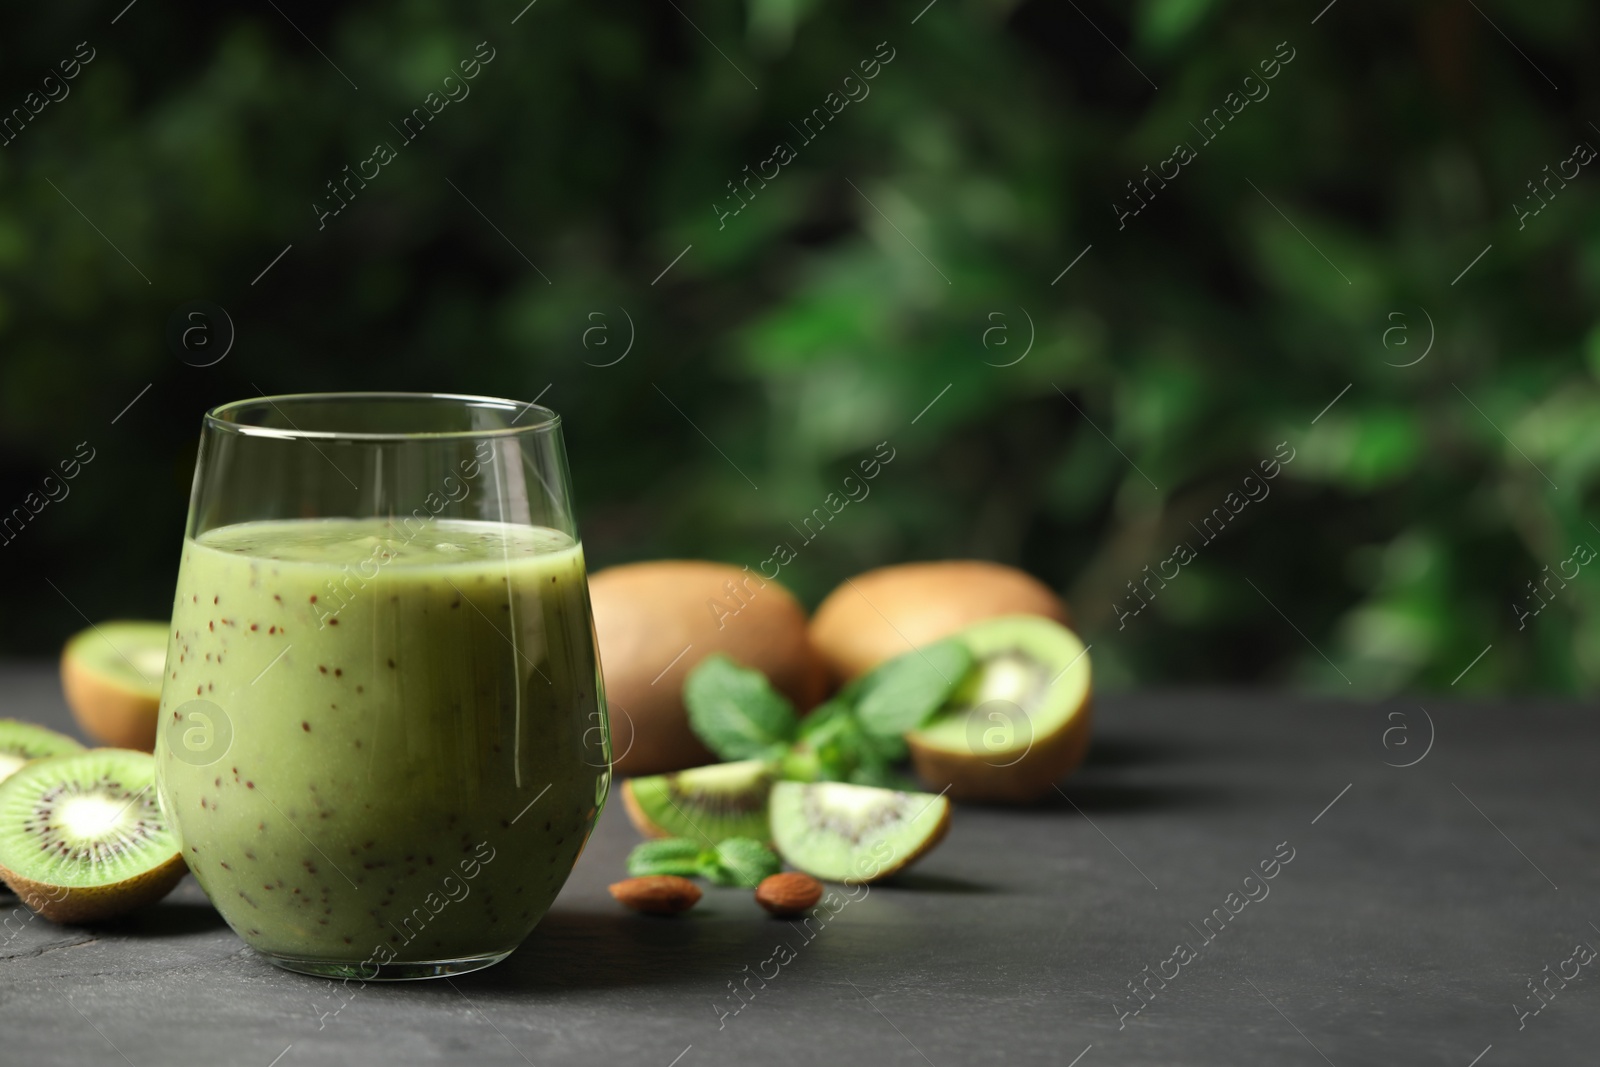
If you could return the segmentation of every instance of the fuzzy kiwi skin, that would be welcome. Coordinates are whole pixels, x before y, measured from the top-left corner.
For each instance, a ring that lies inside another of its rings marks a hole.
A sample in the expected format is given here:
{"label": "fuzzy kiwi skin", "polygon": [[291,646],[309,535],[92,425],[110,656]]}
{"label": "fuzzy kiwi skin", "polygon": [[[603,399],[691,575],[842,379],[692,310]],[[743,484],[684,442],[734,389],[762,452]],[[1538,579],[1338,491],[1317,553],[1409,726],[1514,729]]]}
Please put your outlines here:
{"label": "fuzzy kiwi skin", "polygon": [[921,741],[915,732],[905,736],[917,777],[930,789],[948,788],[947,796],[957,801],[1022,805],[1034,803],[1049,795],[1057,782],[1081,763],[1089,747],[1093,708],[1093,696],[1086,693],[1082,707],[1055,733],[1035,740],[1031,748],[1017,762],[1007,766],[992,766],[987,756],[935,747]]}
{"label": "fuzzy kiwi skin", "polygon": [[66,700],[80,726],[86,733],[109,746],[152,753],[156,738],[160,694],[140,693],[117,680],[98,673],[84,663],[82,657],[75,654],[70,643],[63,652],[61,662],[61,678]]}
{"label": "fuzzy kiwi skin", "polygon": [[809,625],[809,639],[838,682],[848,681],[899,655],[958,632],[981,620],[1008,615],[1038,615],[1071,626],[1071,617],[1065,602],[1042,582],[1015,568],[984,560],[947,560],[893,565],[866,572],[837,587],[819,605]]}
{"label": "fuzzy kiwi skin", "polygon": [[[615,774],[643,777],[713,763],[717,759],[692,732],[682,698],[685,677],[706,656],[721,651],[742,665],[762,671],[802,712],[821,702],[828,687],[827,670],[806,637],[806,612],[783,585],[732,565],[695,560],[659,560],[605,568],[589,576],[589,589],[611,719]],[[743,599],[734,600],[729,584]]]}
{"label": "fuzzy kiwi skin", "polygon": [[920,847],[906,856],[902,861],[881,870],[870,878],[849,879],[847,884],[872,884],[886,879],[904,870],[923,857],[942,841],[949,829],[953,805],[946,803],[943,808],[939,823],[924,841]]}
{"label": "fuzzy kiwi skin", "polygon": [[181,854],[176,854],[159,866],[127,880],[109,885],[85,887],[60,887],[34,881],[0,866],[0,877],[31,910],[51,921],[64,924],[85,924],[107,920],[155,903],[169,894],[188,870]]}

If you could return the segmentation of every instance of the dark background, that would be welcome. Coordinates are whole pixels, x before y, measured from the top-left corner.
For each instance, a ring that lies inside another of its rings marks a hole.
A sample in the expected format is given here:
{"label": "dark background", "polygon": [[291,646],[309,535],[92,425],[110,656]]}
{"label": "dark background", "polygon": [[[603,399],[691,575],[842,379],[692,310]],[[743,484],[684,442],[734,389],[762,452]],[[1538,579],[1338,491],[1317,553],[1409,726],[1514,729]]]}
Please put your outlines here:
{"label": "dark background", "polygon": [[[0,151],[0,517],[24,507],[27,525],[0,549],[7,592],[0,651],[49,655],[89,617],[164,616],[170,600],[201,412],[260,390],[409,389],[536,397],[563,413],[590,567],[665,555],[757,563],[882,440],[897,458],[783,573],[807,604],[862,568],[903,560],[974,555],[1023,565],[1070,598],[1106,687],[1217,680],[1291,685],[1358,696],[1406,690],[1589,692],[1600,683],[1600,589],[1588,567],[1518,626],[1527,586],[1600,534],[1590,520],[1600,461],[1597,168],[1586,166],[1534,218],[1529,183],[1599,138],[1595,8],[1579,2],[1213,3],[1208,0],[844,3],[817,0],[477,3],[167,5],[117,0],[13,12],[0,39],[0,113],[9,114],[85,41],[95,58]],[[1211,544],[1190,530],[1283,441],[1296,458]],[[394,127],[484,41],[496,58],[404,148]],[[882,43],[895,59],[809,144],[791,130]],[[1283,43],[1295,58],[1209,143],[1193,129]],[[1119,622],[1113,603],[1185,538],[1199,554],[1147,609]],[[320,231],[313,202],[383,141],[399,155]],[[783,139],[799,156],[720,229],[714,206]],[[1116,204],[1182,140],[1198,155],[1120,230]],[[95,453],[61,500],[27,515],[29,495],[85,440]],[[193,300],[213,306],[197,321],[177,314]],[[179,344],[173,321],[206,327]]]}

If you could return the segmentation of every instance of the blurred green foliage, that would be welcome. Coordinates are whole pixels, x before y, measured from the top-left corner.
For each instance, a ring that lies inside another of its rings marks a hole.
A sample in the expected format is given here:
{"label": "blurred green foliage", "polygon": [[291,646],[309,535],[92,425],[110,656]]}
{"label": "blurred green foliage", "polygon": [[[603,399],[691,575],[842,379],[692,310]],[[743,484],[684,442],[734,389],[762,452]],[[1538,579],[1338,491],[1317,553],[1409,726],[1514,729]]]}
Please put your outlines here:
{"label": "blurred green foliage", "polygon": [[[163,615],[171,593],[199,415],[209,405],[262,391],[394,388],[536,396],[564,413],[591,566],[673,554],[756,564],[785,539],[800,549],[784,576],[809,603],[859,569],[905,559],[977,555],[1021,564],[1070,596],[1105,685],[1285,680],[1345,695],[1420,689],[1590,691],[1600,686],[1600,581],[1587,568],[1518,628],[1528,584],[1600,534],[1587,503],[1600,479],[1600,230],[1593,167],[1551,191],[1543,212],[1520,223],[1515,206],[1582,141],[1598,146],[1594,8],[1580,2],[1291,5],[1155,0],[1122,5],[964,0],[870,6],[791,0],[401,3],[200,6],[57,4],[13,20],[5,42],[0,107],[16,107],[84,40],[96,58],[0,152],[0,509],[16,507],[84,439],[97,458],[2,551],[11,596],[0,639],[12,652],[49,652],[87,616]],[[238,340],[217,366],[186,366],[164,336],[175,308],[200,298],[228,309]],[[881,440],[897,451],[870,493],[803,548],[791,529]],[[1296,458],[1211,544],[1192,531],[1282,441]],[[1296,57],[1210,144],[1194,128],[1283,42]],[[484,40],[496,57],[411,143],[396,128]],[[895,56],[810,143],[794,129],[883,43]],[[320,230],[314,202],[382,141],[398,155]],[[1200,150],[1139,214],[1117,222],[1128,188],[1186,140]],[[1128,587],[1187,538],[1197,556],[1135,617]],[[781,141],[797,155],[732,218],[727,183],[762,165]]]}

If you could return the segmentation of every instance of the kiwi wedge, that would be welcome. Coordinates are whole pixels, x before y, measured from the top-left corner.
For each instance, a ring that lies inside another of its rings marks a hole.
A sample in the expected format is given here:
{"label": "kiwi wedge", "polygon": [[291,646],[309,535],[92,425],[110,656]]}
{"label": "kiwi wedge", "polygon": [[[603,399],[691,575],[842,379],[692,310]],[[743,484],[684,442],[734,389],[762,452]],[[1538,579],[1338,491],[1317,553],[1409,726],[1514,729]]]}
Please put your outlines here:
{"label": "kiwi wedge", "polygon": [[1035,616],[1007,616],[979,622],[956,635],[973,653],[977,667],[930,724],[905,736],[916,773],[929,788],[946,789],[955,800],[1026,804],[1048,795],[1056,782],[1081,762],[1088,748],[1092,712],[1090,660],[1079,637],[1058,622]]}
{"label": "kiwi wedge", "polygon": [[640,833],[649,838],[683,837],[715,845],[729,838],[740,837],[769,841],[768,798],[776,775],[771,763],[757,759],[710,765],[658,776],[629,779],[623,783],[622,795],[629,817]]}
{"label": "kiwi wedge", "polygon": [[12,719],[0,719],[0,782],[5,780],[31,760],[83,751],[84,746],[74,739],[41,726]]}
{"label": "kiwi wedge", "polygon": [[154,780],[155,762],[148,754],[116,749],[98,749],[31,761],[0,784],[0,877],[32,910],[55,922],[86,923],[111,918],[164,898],[186,872],[178,840],[161,813]]}
{"label": "kiwi wedge", "polygon": [[945,796],[892,790],[835,782],[780,782],[771,790],[771,833],[778,852],[791,866],[821,879],[856,884],[876,882],[899,872],[926,854],[943,838],[949,826],[951,806]]}
{"label": "kiwi wedge", "polygon": [[92,737],[112,746],[150,752],[154,749],[160,695],[169,631],[165,622],[115,621],[99,624],[72,637],[64,648],[61,661],[61,676],[66,699],[80,727]]}

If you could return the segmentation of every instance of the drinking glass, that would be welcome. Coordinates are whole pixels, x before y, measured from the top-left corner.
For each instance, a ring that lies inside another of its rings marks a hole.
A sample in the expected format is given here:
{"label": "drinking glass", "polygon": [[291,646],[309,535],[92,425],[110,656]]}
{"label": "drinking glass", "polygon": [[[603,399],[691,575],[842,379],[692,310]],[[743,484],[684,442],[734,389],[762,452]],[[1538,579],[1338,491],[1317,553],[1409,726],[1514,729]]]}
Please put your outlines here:
{"label": "drinking glass", "polygon": [[490,966],[512,952],[548,910],[585,844],[609,790],[610,741],[582,550],[573,516],[559,415],[543,407],[484,397],[397,393],[345,393],[262,397],[219,406],[204,419],[172,619],[156,749],[160,796],[190,869],[229,925],[258,953],[290,971],[367,980],[448,976]]}

